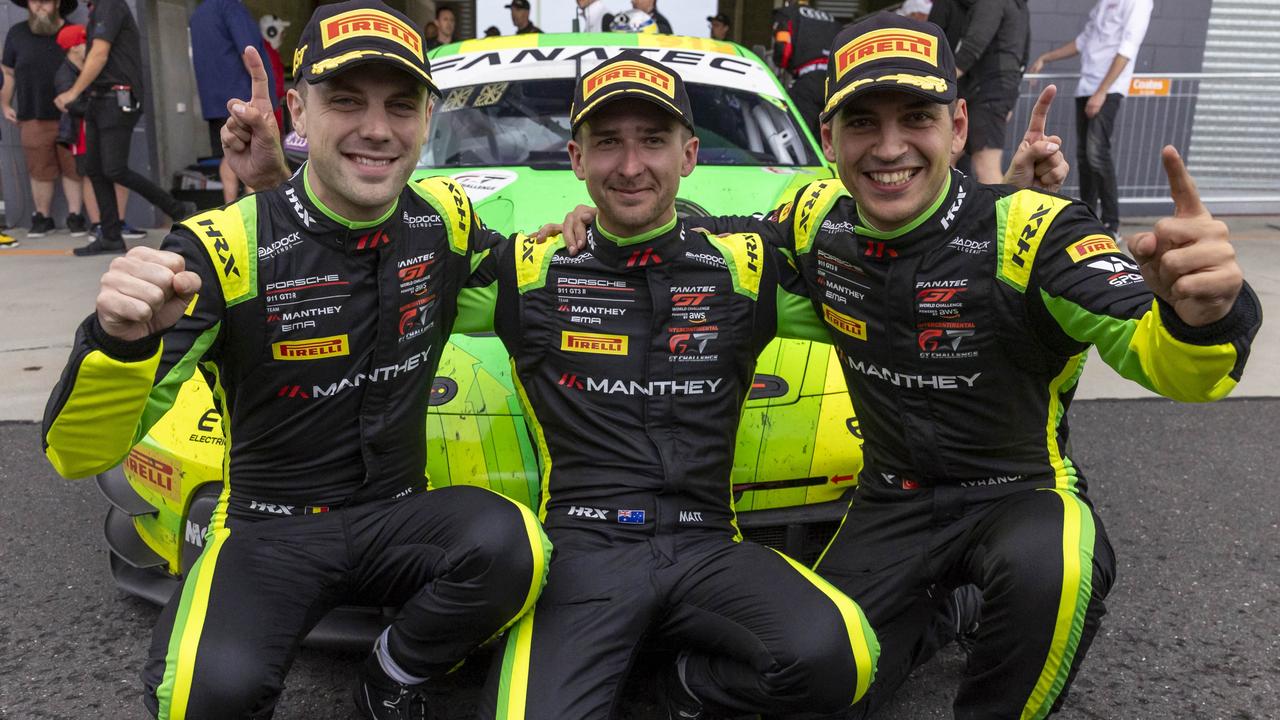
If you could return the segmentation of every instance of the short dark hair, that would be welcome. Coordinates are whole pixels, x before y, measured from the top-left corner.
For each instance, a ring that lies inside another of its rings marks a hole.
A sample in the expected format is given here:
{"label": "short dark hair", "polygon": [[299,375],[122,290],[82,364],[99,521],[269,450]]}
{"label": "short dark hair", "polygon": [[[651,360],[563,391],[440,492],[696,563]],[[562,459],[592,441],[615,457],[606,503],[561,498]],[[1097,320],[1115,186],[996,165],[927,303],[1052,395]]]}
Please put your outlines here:
{"label": "short dark hair", "polygon": [[438,6],[436,10],[436,16],[438,17],[441,13],[446,12],[452,14],[456,19],[458,14],[456,9],[451,5],[443,4]]}

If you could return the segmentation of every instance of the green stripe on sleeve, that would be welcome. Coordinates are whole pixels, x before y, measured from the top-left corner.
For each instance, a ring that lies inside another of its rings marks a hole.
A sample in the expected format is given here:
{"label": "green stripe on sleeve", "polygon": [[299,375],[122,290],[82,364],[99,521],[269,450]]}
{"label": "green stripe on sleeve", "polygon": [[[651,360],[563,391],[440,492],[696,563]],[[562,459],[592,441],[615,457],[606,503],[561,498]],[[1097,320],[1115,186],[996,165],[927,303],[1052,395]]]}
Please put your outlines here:
{"label": "green stripe on sleeve", "polygon": [[1095,345],[1104,361],[1122,376],[1166,397],[1183,402],[1202,402],[1220,399],[1230,393],[1237,383],[1230,375],[1237,363],[1237,349],[1230,343],[1204,346],[1186,343],[1173,337],[1160,319],[1160,311],[1156,302],[1138,319],[1124,319],[1092,312],[1066,299],[1052,296],[1042,289],[1041,295],[1045,305],[1063,330],[1074,339]]}

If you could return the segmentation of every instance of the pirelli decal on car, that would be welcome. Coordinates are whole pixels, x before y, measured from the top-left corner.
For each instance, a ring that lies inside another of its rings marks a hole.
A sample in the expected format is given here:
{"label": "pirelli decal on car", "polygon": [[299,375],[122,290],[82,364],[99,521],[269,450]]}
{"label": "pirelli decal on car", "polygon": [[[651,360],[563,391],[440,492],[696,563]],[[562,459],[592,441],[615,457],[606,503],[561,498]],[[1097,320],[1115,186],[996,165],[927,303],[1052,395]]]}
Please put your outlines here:
{"label": "pirelli decal on car", "polygon": [[1056,217],[1071,201],[1030,190],[1023,190],[1000,199],[996,204],[997,224],[996,232],[999,252],[997,278],[1021,292],[1026,292],[1037,252],[1046,233]]}
{"label": "pirelli decal on car", "polygon": [[562,337],[560,349],[564,351],[608,355],[617,355],[624,356],[628,354],[628,340],[627,336],[573,331],[562,331]]}
{"label": "pirelli decal on car", "polygon": [[673,76],[659,69],[637,62],[623,62],[610,64],[587,75],[583,81],[583,97],[584,105],[597,92],[603,88],[615,83],[626,82],[644,85],[655,89],[673,99],[675,97]]}
{"label": "pirelli decal on car", "polygon": [[828,324],[840,332],[849,336],[863,341],[867,341],[867,329],[864,322],[846,314],[842,313],[827,305],[823,304],[823,317]]}
{"label": "pirelli decal on car", "polygon": [[312,360],[330,357],[345,356],[349,354],[348,335],[339,335],[303,340],[277,342],[272,344],[272,354],[274,359],[291,361],[302,360]]}
{"label": "pirelli decal on car", "polygon": [[836,52],[837,81],[843,78],[848,71],[864,63],[889,58],[907,58],[925,61],[937,67],[937,46],[935,38],[927,34],[907,29],[894,28],[877,30],[865,33],[847,43]]}
{"label": "pirelli decal on car", "polygon": [[1120,252],[1117,245],[1112,237],[1104,234],[1094,234],[1086,237],[1068,246],[1067,251],[1073,262],[1078,263],[1084,260],[1098,255],[1116,253]]}
{"label": "pirelli decal on car", "polygon": [[468,197],[460,185],[449,178],[436,176],[426,178],[411,185],[419,195],[428,201],[445,219],[451,248],[454,252],[465,255],[468,249],[470,231],[474,219]]}
{"label": "pirelli decal on car", "polygon": [[257,216],[257,199],[250,195],[232,205],[198,214],[180,223],[195,234],[204,247],[215,268],[224,297],[226,306],[230,307],[257,295],[257,250],[256,246]]}
{"label": "pirelli decal on car", "polygon": [[386,39],[397,43],[413,53],[421,61],[423,57],[422,40],[417,31],[391,15],[375,9],[357,9],[341,13],[321,22],[321,36],[322,46],[326,48],[343,41],[358,37],[372,37]]}

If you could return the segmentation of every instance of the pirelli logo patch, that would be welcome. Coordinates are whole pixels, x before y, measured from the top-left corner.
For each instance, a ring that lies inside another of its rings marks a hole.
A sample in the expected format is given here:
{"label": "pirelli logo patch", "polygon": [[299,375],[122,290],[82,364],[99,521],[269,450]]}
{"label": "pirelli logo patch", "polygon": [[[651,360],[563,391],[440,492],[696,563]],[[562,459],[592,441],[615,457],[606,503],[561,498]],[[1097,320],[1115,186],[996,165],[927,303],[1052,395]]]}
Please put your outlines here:
{"label": "pirelli logo patch", "polygon": [[1078,263],[1084,260],[1098,255],[1116,253],[1120,252],[1117,245],[1112,237],[1102,234],[1094,234],[1086,237],[1068,246],[1067,251],[1073,262]]}
{"label": "pirelli logo patch", "polygon": [[624,336],[605,334],[570,331],[562,331],[561,350],[565,351],[607,355],[619,355],[624,356],[628,354],[628,338]]}
{"label": "pirelli logo patch", "polygon": [[348,335],[344,334],[306,340],[277,342],[272,344],[272,354],[274,359],[291,361],[300,360],[314,360],[328,357],[345,356],[349,354]]}
{"label": "pirelli logo patch", "polygon": [[674,79],[670,74],[642,63],[632,62],[621,62],[610,64],[587,75],[583,81],[583,99],[584,103],[600,90],[612,84],[623,82],[636,83],[650,87],[673,99],[675,98]]}
{"label": "pirelli logo patch", "polygon": [[920,60],[937,68],[937,42],[933,36],[908,29],[895,29],[876,30],[863,34],[847,43],[836,52],[836,73],[838,82],[850,70],[864,63],[889,58],[903,58]]}
{"label": "pirelli logo patch", "polygon": [[405,24],[390,14],[374,9],[357,9],[338,14],[321,22],[321,36],[322,46],[326,48],[345,40],[357,37],[376,37],[396,42],[414,54],[421,61],[423,57],[421,37],[415,29]]}
{"label": "pirelli logo patch", "polygon": [[867,329],[864,322],[846,314],[840,312],[824,304],[823,309],[824,320],[831,326],[844,334],[863,341],[867,341]]}

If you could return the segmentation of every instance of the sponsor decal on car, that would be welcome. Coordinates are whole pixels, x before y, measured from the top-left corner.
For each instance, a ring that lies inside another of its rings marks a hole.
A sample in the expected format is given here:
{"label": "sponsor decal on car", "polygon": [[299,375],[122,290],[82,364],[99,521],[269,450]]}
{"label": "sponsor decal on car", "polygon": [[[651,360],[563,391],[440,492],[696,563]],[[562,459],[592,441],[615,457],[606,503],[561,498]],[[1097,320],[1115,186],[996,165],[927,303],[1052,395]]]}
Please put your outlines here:
{"label": "sponsor decal on car", "polygon": [[493,194],[503,189],[517,180],[518,176],[515,172],[503,170],[493,170],[489,171],[470,171],[458,173],[451,176],[453,180],[463,187],[473,203],[478,203]]}

